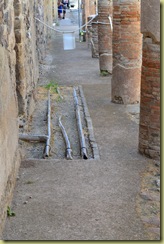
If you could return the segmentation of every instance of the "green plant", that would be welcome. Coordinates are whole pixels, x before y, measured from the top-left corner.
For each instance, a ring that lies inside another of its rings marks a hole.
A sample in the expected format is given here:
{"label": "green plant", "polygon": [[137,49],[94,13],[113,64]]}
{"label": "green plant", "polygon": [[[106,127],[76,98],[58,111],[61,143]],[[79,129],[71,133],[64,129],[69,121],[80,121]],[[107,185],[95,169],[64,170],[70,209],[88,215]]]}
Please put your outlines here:
{"label": "green plant", "polygon": [[49,90],[49,88],[52,92],[59,93],[57,92],[58,84],[54,81],[50,81],[50,83],[46,85],[45,84],[45,88]]}
{"label": "green plant", "polygon": [[61,97],[61,96],[58,95],[57,102],[62,102],[63,101]]}
{"label": "green plant", "polygon": [[7,210],[7,215],[8,217],[12,217],[16,215],[15,214],[8,205]]}
{"label": "green plant", "polygon": [[33,184],[35,182],[28,180],[30,181],[25,182],[25,184]]}
{"label": "green plant", "polygon": [[108,76],[109,74],[110,73],[106,70],[101,70],[100,74],[103,76]]}

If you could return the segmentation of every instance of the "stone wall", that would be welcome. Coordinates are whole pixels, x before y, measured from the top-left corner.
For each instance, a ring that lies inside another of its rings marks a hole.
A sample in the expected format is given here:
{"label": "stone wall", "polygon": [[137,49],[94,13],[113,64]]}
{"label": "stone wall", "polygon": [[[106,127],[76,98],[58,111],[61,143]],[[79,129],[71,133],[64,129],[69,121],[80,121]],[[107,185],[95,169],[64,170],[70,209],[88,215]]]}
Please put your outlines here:
{"label": "stone wall", "polygon": [[[18,144],[18,132],[19,128],[18,119],[18,114],[27,119],[32,113],[34,106],[34,101],[35,89],[39,76],[39,62],[44,58],[45,50],[47,47],[47,41],[51,33],[48,29],[36,20],[35,17],[42,17],[43,21],[50,25],[52,24],[52,1],[46,0],[37,0],[33,1],[25,0],[1,0],[0,3],[0,146],[1,144],[0,151],[0,233],[1,233],[6,215],[7,205],[9,207],[14,186],[21,159]],[[37,15],[39,10],[40,16]]]}
{"label": "stone wall", "polygon": [[28,117],[31,112],[30,105],[33,99],[33,92],[35,88],[36,84],[38,80],[38,60],[36,50],[36,44],[35,23],[33,7],[29,0],[25,0],[23,1],[17,0],[14,1],[15,17],[15,30],[16,44],[15,48],[16,52],[16,72],[17,94],[18,98],[19,114]]}
{"label": "stone wall", "polygon": [[[35,0],[35,17],[36,17],[47,24],[51,26],[52,26],[53,19],[52,8],[53,6],[52,1],[46,0]],[[49,38],[51,34],[51,30],[50,30],[44,25],[43,25],[37,21],[36,20],[36,25],[37,47],[39,61],[40,61],[44,58],[45,54],[46,47],[48,39]],[[57,4],[58,3],[54,4],[56,6]]]}
{"label": "stone wall", "polygon": [[18,123],[17,119],[18,113],[17,97],[16,92],[16,81],[15,72],[16,56],[14,48],[15,48],[14,20],[14,14],[13,1],[12,0],[8,1],[1,1],[0,4],[0,146],[0,209],[0,233],[1,233],[4,220],[6,216],[6,209],[9,204],[11,199],[11,195],[15,182],[15,177],[17,173],[19,166],[20,161],[18,147]]}
{"label": "stone wall", "polygon": [[44,25],[35,19],[36,17],[47,24],[52,25],[52,1],[44,0],[37,0],[31,4],[31,2],[27,0],[19,1],[21,0],[14,0],[15,16],[15,28],[16,46],[15,48],[17,57],[16,70],[17,90],[19,110],[19,114],[27,118],[32,114],[35,94],[35,87],[39,77],[38,68],[38,60],[41,61],[44,57],[47,44],[47,41],[50,36],[51,31]]}
{"label": "stone wall", "polygon": [[160,0],[148,0],[146,2],[141,0],[141,30],[143,34],[143,50],[142,54],[143,58],[142,66],[141,87],[141,93],[140,116],[139,144],[139,151],[143,154],[156,159],[159,159],[160,155]]}

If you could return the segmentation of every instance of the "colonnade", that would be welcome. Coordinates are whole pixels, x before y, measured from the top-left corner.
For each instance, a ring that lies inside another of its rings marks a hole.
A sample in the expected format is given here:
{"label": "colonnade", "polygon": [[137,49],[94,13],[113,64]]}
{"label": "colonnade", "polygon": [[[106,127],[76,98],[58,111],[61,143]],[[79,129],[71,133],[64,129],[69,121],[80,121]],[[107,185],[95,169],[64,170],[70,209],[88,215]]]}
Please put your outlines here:
{"label": "colonnade", "polygon": [[[131,104],[140,103],[139,141],[139,152],[152,158],[159,159],[160,155],[160,0],[98,0],[98,50],[99,56],[100,72],[105,71],[110,74],[112,74],[111,91],[111,98],[112,102],[120,104]],[[112,27],[110,24],[109,17],[112,17]],[[92,0],[84,0],[88,2]]]}

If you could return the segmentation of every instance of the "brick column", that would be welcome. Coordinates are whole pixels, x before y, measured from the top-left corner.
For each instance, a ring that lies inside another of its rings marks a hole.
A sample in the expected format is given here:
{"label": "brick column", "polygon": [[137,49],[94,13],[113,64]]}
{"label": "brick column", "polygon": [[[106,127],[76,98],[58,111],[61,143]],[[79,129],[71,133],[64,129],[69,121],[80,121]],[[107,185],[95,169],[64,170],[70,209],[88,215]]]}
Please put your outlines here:
{"label": "brick column", "polygon": [[140,92],[141,70],[141,62],[142,36],[140,32],[140,0],[113,0],[113,65],[112,88],[112,101],[116,103],[129,104],[138,103],[140,99]]}
{"label": "brick column", "polygon": [[99,59],[100,71],[101,73],[104,72],[107,74],[111,74],[112,72],[112,61],[113,63],[112,56],[112,29],[109,20],[109,16],[112,18],[113,3],[112,0],[98,0],[98,22],[99,20],[98,29],[98,34],[99,54]]}
{"label": "brick column", "polygon": [[141,30],[143,34],[143,59],[142,66],[141,89],[141,93],[140,116],[139,139],[139,150],[141,153],[153,158],[158,159],[160,156],[160,0],[150,0],[144,1],[142,0],[141,5]]}

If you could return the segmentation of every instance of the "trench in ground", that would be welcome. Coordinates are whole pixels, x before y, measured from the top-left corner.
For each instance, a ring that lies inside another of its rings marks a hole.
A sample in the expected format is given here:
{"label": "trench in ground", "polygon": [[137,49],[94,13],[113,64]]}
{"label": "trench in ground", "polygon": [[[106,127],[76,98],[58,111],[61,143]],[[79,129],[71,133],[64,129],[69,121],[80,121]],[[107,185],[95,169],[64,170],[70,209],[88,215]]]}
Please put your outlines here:
{"label": "trench in ground", "polygon": [[[73,159],[81,159],[80,146],[77,124],[76,117],[74,100],[73,95],[73,86],[59,86],[59,94],[51,89],[50,95],[51,99],[51,147],[49,159],[66,159],[66,147],[62,132],[58,124],[58,120],[59,116],[62,116],[61,120],[70,141],[73,157]],[[47,135],[47,117],[48,95],[48,90],[43,86],[37,87],[36,104],[35,109],[25,134],[32,135]],[[25,159],[33,158],[38,159],[42,159],[44,154],[45,142],[25,142],[20,140],[20,145]],[[89,131],[87,127],[87,123],[85,114],[83,101],[80,92],[79,87],[76,87],[76,93],[77,93],[81,119],[83,131],[85,139],[86,146],[88,159],[93,159],[94,155],[93,148],[90,142]],[[63,98],[62,100],[61,95]]]}

